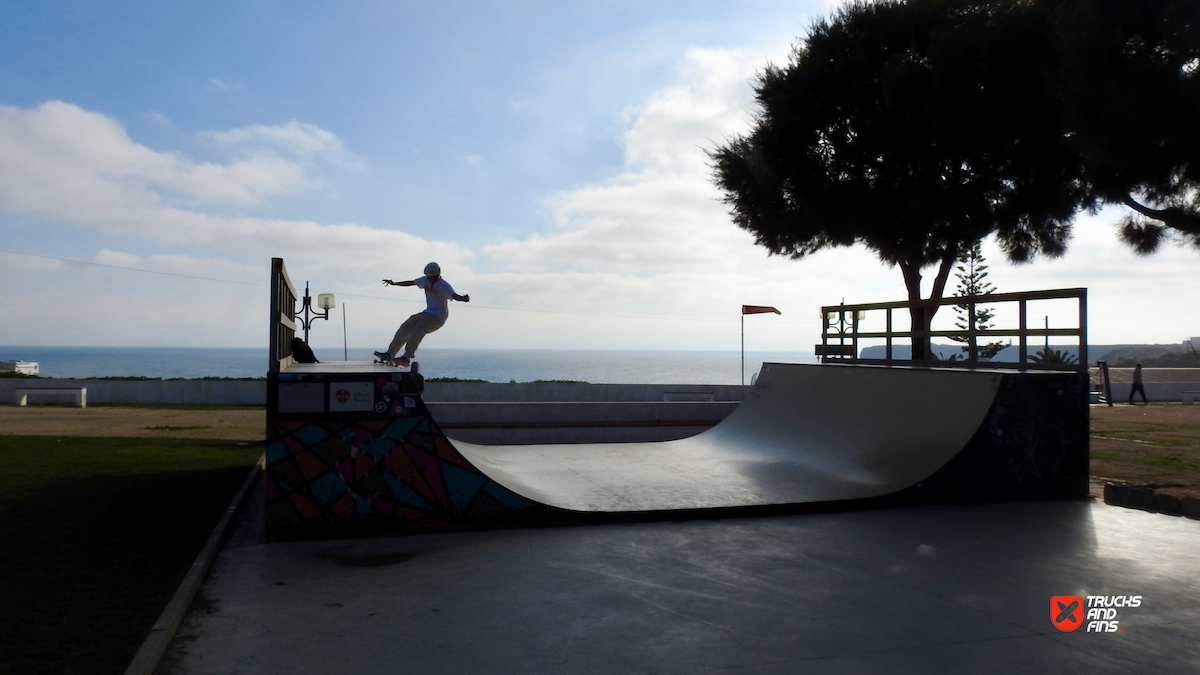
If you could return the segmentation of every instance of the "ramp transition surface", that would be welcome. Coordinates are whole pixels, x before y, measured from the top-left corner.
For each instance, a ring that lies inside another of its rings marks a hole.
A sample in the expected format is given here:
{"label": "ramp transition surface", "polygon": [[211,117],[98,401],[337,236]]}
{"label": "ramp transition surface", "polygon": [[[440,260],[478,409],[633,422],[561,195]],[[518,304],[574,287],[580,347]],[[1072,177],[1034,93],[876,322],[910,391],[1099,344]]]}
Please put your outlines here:
{"label": "ramp transition surface", "polygon": [[1002,377],[998,373],[943,370],[765,364],[748,399],[722,423],[696,436],[674,441],[635,443],[486,446],[451,440],[458,451],[487,477],[523,497],[548,506],[581,512],[620,512],[754,506],[857,499],[886,495],[914,485],[942,467],[969,442],[991,407]]}

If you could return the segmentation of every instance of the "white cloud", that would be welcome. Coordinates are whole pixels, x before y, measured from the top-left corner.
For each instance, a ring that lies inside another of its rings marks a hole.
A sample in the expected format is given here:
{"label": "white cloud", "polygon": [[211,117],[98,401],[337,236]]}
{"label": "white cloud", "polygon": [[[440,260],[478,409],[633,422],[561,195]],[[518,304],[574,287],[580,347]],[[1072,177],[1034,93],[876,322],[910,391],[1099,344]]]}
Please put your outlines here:
{"label": "white cloud", "polygon": [[[458,245],[429,241],[399,231],[349,224],[326,225],[311,221],[219,215],[199,208],[206,205],[224,208],[251,205],[317,188],[321,182],[308,162],[268,153],[256,154],[222,164],[197,162],[178,153],[155,151],[132,140],[117,121],[63,102],[48,102],[32,109],[0,107],[0,208],[31,214],[62,224],[97,229],[108,233],[137,237],[172,246],[199,247],[235,258],[289,255],[298,263],[311,262],[316,269],[352,272],[393,270],[398,261],[423,262],[428,258],[470,260],[470,253]],[[258,125],[211,134],[211,138],[235,148],[267,143],[303,155],[349,155],[336,135],[316,127],[293,122],[277,127]]]}
{"label": "white cloud", "polygon": [[206,132],[202,135],[221,147],[253,156],[260,156],[266,153],[277,153],[287,156],[311,159],[322,159],[344,165],[358,166],[362,162],[346,149],[342,141],[334,133],[315,125],[292,120],[280,125],[269,125],[255,124],[224,131]]}
{"label": "white cloud", "polygon": [[[783,317],[754,318],[752,332],[759,348],[806,350],[819,338],[818,307],[847,297],[848,301],[903,297],[901,276],[882,269],[870,254],[859,250],[826,251],[800,263],[767,255],[750,234],[735,227],[710,180],[706,149],[749,126],[754,73],[768,58],[740,51],[692,48],[683,56],[677,82],[655,93],[629,115],[622,139],[625,163],[620,175],[552,196],[546,201],[551,227],[547,232],[487,246],[487,259],[505,272],[473,278],[491,303],[565,311],[582,308],[591,313],[710,319],[706,321],[568,317],[541,319],[539,325],[573,324],[579,341],[591,347],[737,349],[740,308],[742,304],[768,304],[783,310]],[[549,337],[516,331],[525,340],[543,340],[546,348],[563,339],[552,330]],[[512,318],[488,315],[489,320],[504,323]]]}
{"label": "white cloud", "polygon": [[227,83],[217,78],[213,77],[208,80],[206,88],[208,92],[223,93],[238,93],[246,91],[245,85],[239,83],[235,84]]}
{"label": "white cloud", "polygon": [[157,125],[169,129],[175,129],[175,124],[171,119],[162,113],[153,110],[146,113],[146,117]]}
{"label": "white cloud", "polygon": [[748,128],[749,122],[747,111],[753,103],[750,81],[763,60],[761,55],[718,49],[693,48],[687,50],[679,69],[679,82],[652,95],[638,110],[628,131],[624,135],[625,158],[630,170],[643,174],[662,173],[693,176],[707,173],[704,149],[711,147],[714,140]]}
{"label": "white cloud", "polygon": [[176,201],[229,205],[252,205],[273,197],[304,189],[312,189],[317,183],[303,164],[269,155],[259,155],[225,164],[196,162],[177,153],[155,151],[132,140],[117,121],[64,102],[50,101],[30,110],[0,106],[0,206],[19,211],[42,213],[66,222],[102,220],[133,210],[143,211]]}
{"label": "white cloud", "polygon": [[524,240],[503,242],[486,248],[490,258],[513,269],[618,272],[641,277],[685,269],[732,270],[765,255],[753,249],[751,236],[733,227],[714,187],[709,183],[706,149],[725,136],[745,128],[751,97],[749,81],[759,60],[734,51],[689,48],[680,67],[679,82],[650,96],[630,117],[630,124],[622,139],[626,166],[620,175],[605,183],[583,186],[546,200],[555,230],[547,235],[535,235]]}
{"label": "white cloud", "polygon": [[187,255],[177,254],[144,256],[105,248],[83,261],[102,265],[153,272],[206,277],[231,281],[245,280],[251,283],[262,283],[262,277],[268,269],[266,265],[257,265],[240,263],[224,259],[202,259]]}

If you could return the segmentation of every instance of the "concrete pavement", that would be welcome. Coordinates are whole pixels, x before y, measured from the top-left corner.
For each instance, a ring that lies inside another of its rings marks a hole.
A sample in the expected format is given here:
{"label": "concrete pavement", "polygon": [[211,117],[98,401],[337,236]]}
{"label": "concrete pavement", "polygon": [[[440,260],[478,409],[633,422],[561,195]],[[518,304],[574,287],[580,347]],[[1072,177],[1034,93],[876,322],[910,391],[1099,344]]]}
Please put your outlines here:
{"label": "concrete pavement", "polygon": [[[705,520],[701,519],[413,535],[345,540],[262,543],[261,512],[249,512],[215,567],[168,658],[167,672],[192,674],[599,673],[1179,673],[1200,671],[1200,587],[1194,562],[1200,559],[1200,522],[1083,502],[1060,501],[975,506],[945,506]],[[1116,610],[1120,633],[1059,632],[1049,620],[1051,595],[1141,595],[1141,607]]]}

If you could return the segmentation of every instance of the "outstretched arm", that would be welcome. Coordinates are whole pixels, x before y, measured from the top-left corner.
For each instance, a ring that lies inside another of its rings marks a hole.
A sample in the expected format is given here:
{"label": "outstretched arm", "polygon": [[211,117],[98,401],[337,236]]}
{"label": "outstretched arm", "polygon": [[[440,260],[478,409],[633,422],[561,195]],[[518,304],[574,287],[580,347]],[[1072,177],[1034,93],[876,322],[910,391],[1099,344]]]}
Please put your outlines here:
{"label": "outstretched arm", "polygon": [[386,286],[393,286],[391,285],[400,286],[411,286],[415,285],[413,281],[410,280],[397,282],[390,280],[384,278],[383,283]]}
{"label": "outstretched arm", "polygon": [[469,294],[465,295],[453,294],[452,297],[453,300],[463,302],[470,302],[470,298]]}

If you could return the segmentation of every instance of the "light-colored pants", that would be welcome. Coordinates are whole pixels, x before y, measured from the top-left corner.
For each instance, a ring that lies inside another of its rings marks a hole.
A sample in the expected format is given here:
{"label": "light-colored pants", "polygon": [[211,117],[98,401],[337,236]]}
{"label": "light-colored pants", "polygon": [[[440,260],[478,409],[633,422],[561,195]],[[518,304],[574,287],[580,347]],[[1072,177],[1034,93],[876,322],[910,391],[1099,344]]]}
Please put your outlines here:
{"label": "light-colored pants", "polygon": [[401,326],[396,333],[388,349],[387,353],[392,356],[396,356],[403,345],[404,349],[404,356],[410,359],[414,357],[416,350],[426,334],[434,332],[441,328],[444,324],[444,320],[428,312],[420,312],[409,317]]}

